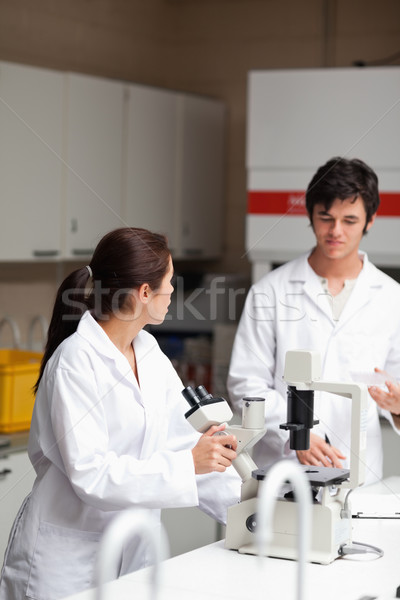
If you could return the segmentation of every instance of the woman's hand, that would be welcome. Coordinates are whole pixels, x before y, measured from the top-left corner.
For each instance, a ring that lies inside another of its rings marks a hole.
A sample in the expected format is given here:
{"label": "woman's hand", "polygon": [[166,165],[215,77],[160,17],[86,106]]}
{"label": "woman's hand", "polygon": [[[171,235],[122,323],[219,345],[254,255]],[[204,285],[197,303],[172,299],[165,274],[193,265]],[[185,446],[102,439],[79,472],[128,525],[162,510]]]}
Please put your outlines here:
{"label": "woman's hand", "polygon": [[340,452],[340,450],[330,445],[319,436],[310,432],[310,446],[309,450],[297,450],[296,453],[300,463],[306,465],[331,467],[342,468],[342,464],[339,460],[347,458]]}
{"label": "woman's hand", "polygon": [[230,434],[214,435],[217,432],[225,430],[225,425],[216,426],[214,425],[203,434],[198,441],[192,452],[196,474],[202,474],[209,473],[214,471],[223,472],[228,468],[236,457],[237,440],[235,436]]}
{"label": "woman's hand", "polygon": [[[400,416],[400,384],[394,382],[389,378],[385,383],[387,387],[388,391],[386,391],[376,386],[372,386],[368,388],[371,396],[380,408],[387,410],[395,416]],[[375,372],[379,373],[383,375],[388,375],[382,370],[375,367]]]}

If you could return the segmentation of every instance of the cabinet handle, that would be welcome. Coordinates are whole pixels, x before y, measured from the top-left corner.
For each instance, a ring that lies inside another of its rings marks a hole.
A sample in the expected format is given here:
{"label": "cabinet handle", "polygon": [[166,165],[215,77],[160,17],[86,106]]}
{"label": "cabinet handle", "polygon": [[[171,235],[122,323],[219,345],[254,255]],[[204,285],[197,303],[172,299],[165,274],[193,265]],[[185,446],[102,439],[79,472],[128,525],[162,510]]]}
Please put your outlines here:
{"label": "cabinet handle", "polygon": [[89,249],[81,249],[77,248],[79,249],[72,249],[71,252],[74,256],[83,256],[92,255],[94,251],[94,249],[93,248]]}
{"label": "cabinet handle", "polygon": [[4,478],[6,475],[11,473],[12,471],[10,469],[4,468],[4,469],[0,471],[0,478]]}
{"label": "cabinet handle", "polygon": [[33,256],[38,257],[54,257],[59,255],[59,251],[57,250],[33,250]]}

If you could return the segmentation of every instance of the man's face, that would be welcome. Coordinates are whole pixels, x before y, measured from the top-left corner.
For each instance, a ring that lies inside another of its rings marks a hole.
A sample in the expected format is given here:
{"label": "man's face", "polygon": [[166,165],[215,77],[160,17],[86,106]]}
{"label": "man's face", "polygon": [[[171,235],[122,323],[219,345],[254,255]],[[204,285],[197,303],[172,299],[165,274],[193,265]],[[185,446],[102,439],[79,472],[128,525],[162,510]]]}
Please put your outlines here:
{"label": "man's face", "polygon": [[367,232],[372,225],[375,218],[375,215],[366,226],[366,213],[363,201],[359,196],[356,200],[352,197],[344,200],[336,199],[328,212],[322,204],[315,204],[313,212],[313,228],[316,238],[317,244],[317,248],[326,258],[337,259],[345,258],[353,253],[357,255],[359,245],[363,235],[364,227]]}

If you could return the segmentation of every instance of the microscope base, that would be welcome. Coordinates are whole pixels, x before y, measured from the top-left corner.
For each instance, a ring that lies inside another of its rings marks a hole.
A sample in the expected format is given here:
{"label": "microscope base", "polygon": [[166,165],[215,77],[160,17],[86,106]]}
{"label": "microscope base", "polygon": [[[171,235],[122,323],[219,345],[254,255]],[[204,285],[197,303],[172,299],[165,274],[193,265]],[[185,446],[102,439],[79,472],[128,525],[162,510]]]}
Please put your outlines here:
{"label": "microscope base", "polygon": [[[351,542],[351,518],[342,518],[340,514],[344,501],[344,490],[339,490],[337,495],[330,497],[328,488],[326,489],[321,503],[314,503],[312,510],[312,538],[310,551],[307,557],[307,561],[323,564],[329,564],[339,556],[339,547]],[[229,549],[233,549],[245,554],[258,554],[255,536],[257,499],[253,498],[228,508],[225,547]],[[279,499],[276,504],[274,515],[274,531],[272,540],[267,551],[267,556],[297,560],[297,526],[298,520],[297,503],[291,500]]]}

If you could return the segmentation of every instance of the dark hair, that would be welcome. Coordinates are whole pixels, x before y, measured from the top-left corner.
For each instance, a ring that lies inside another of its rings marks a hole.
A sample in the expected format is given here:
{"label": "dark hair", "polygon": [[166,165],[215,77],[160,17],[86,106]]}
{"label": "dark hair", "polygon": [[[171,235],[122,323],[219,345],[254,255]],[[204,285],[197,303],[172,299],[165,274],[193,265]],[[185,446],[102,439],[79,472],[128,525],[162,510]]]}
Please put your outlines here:
{"label": "dark hair", "polygon": [[366,222],[364,230],[378,209],[380,202],[378,187],[378,178],[376,174],[369,166],[359,159],[348,159],[340,157],[334,157],[318,169],[309,184],[306,193],[306,208],[312,225],[313,208],[317,204],[322,204],[328,212],[335,199],[344,200],[353,197],[355,202],[358,196],[362,199],[366,212]]}
{"label": "dark hair", "polygon": [[64,280],[57,291],[45,349],[38,378],[33,391],[37,392],[46,364],[58,346],[77,329],[80,318],[86,310],[90,310],[95,318],[102,320],[117,310],[123,310],[131,300],[130,290],[139,288],[143,283],[148,283],[152,290],[157,290],[169,268],[170,253],[165,236],[140,228],[120,228],[106,234],[97,245],[89,265],[74,271]]}

